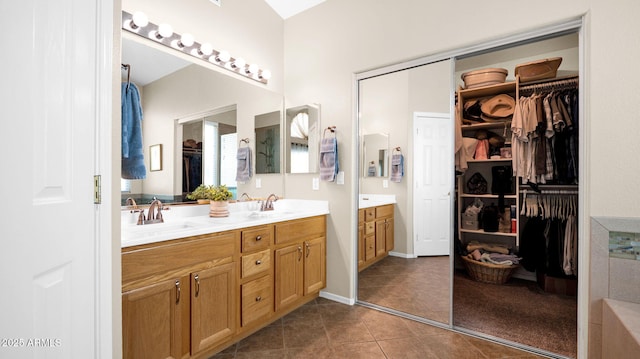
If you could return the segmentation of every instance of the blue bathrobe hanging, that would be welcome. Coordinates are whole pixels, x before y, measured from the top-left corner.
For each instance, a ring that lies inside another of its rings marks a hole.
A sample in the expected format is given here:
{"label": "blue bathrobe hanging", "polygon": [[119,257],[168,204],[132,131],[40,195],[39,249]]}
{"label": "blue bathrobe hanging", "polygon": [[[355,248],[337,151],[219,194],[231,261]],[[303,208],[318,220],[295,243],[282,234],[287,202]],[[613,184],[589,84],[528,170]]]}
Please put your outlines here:
{"label": "blue bathrobe hanging", "polygon": [[121,85],[121,100],[122,122],[122,142],[121,146],[122,154],[122,172],[121,177],[124,179],[142,179],[146,178],[146,171],[144,159],[142,136],[142,121],[143,115],[140,100],[139,92],[135,84],[124,82]]}

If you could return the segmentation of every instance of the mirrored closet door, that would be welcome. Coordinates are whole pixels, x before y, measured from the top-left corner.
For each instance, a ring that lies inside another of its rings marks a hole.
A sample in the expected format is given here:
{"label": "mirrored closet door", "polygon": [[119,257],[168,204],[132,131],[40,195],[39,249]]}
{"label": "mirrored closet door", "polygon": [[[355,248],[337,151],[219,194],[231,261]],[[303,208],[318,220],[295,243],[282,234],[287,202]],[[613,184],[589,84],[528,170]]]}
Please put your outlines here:
{"label": "mirrored closet door", "polygon": [[[449,148],[444,151],[434,148],[432,143],[415,133],[414,128],[418,125],[433,128],[434,119],[416,114],[436,114],[452,127],[453,119],[451,115],[452,61],[446,60],[382,74],[358,80],[359,138],[359,191],[358,300],[404,314],[447,325],[450,317],[451,275],[449,251],[452,226],[452,211],[453,171],[450,163],[442,170],[434,170],[434,166],[442,156],[450,158],[453,164],[453,132],[439,133]],[[447,189],[442,193],[432,195],[432,204],[426,207],[423,202],[430,200],[423,197],[416,201],[415,181],[422,183],[442,182]],[[428,242],[444,242],[445,252],[431,251],[418,252],[414,238],[423,238]],[[437,226],[422,226],[431,216],[428,211],[438,211],[443,201],[444,220]],[[428,134],[427,138],[438,138],[435,132]]]}

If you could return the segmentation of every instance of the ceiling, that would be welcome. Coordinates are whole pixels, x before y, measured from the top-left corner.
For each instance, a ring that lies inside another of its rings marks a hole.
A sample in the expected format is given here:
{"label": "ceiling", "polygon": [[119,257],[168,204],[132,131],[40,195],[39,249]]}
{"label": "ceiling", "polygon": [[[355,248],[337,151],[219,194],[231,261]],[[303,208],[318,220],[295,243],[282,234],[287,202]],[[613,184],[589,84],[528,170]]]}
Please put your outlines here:
{"label": "ceiling", "polygon": [[304,11],[321,3],[326,0],[265,0],[265,2],[271,6],[284,20],[292,16]]}

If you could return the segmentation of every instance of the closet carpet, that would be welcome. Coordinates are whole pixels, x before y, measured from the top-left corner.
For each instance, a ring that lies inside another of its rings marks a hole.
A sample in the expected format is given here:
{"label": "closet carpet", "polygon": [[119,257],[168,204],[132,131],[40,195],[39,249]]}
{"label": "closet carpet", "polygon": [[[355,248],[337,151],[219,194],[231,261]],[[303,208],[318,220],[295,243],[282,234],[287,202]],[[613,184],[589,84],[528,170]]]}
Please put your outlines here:
{"label": "closet carpet", "polygon": [[534,282],[513,278],[504,285],[485,284],[473,280],[463,271],[457,271],[454,280],[454,325],[511,341],[516,342],[573,358],[577,357],[577,301],[576,297],[546,293]]}

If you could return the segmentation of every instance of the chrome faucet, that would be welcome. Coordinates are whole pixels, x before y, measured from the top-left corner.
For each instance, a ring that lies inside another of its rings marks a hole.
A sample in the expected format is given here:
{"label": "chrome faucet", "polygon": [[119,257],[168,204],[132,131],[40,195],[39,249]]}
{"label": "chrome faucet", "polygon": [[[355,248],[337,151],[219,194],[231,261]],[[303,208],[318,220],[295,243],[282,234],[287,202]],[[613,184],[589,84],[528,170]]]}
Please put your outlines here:
{"label": "chrome faucet", "polygon": [[263,211],[269,211],[274,209],[273,206],[273,202],[277,201],[278,199],[278,197],[274,194],[270,194],[264,202],[262,202],[260,210]]}

